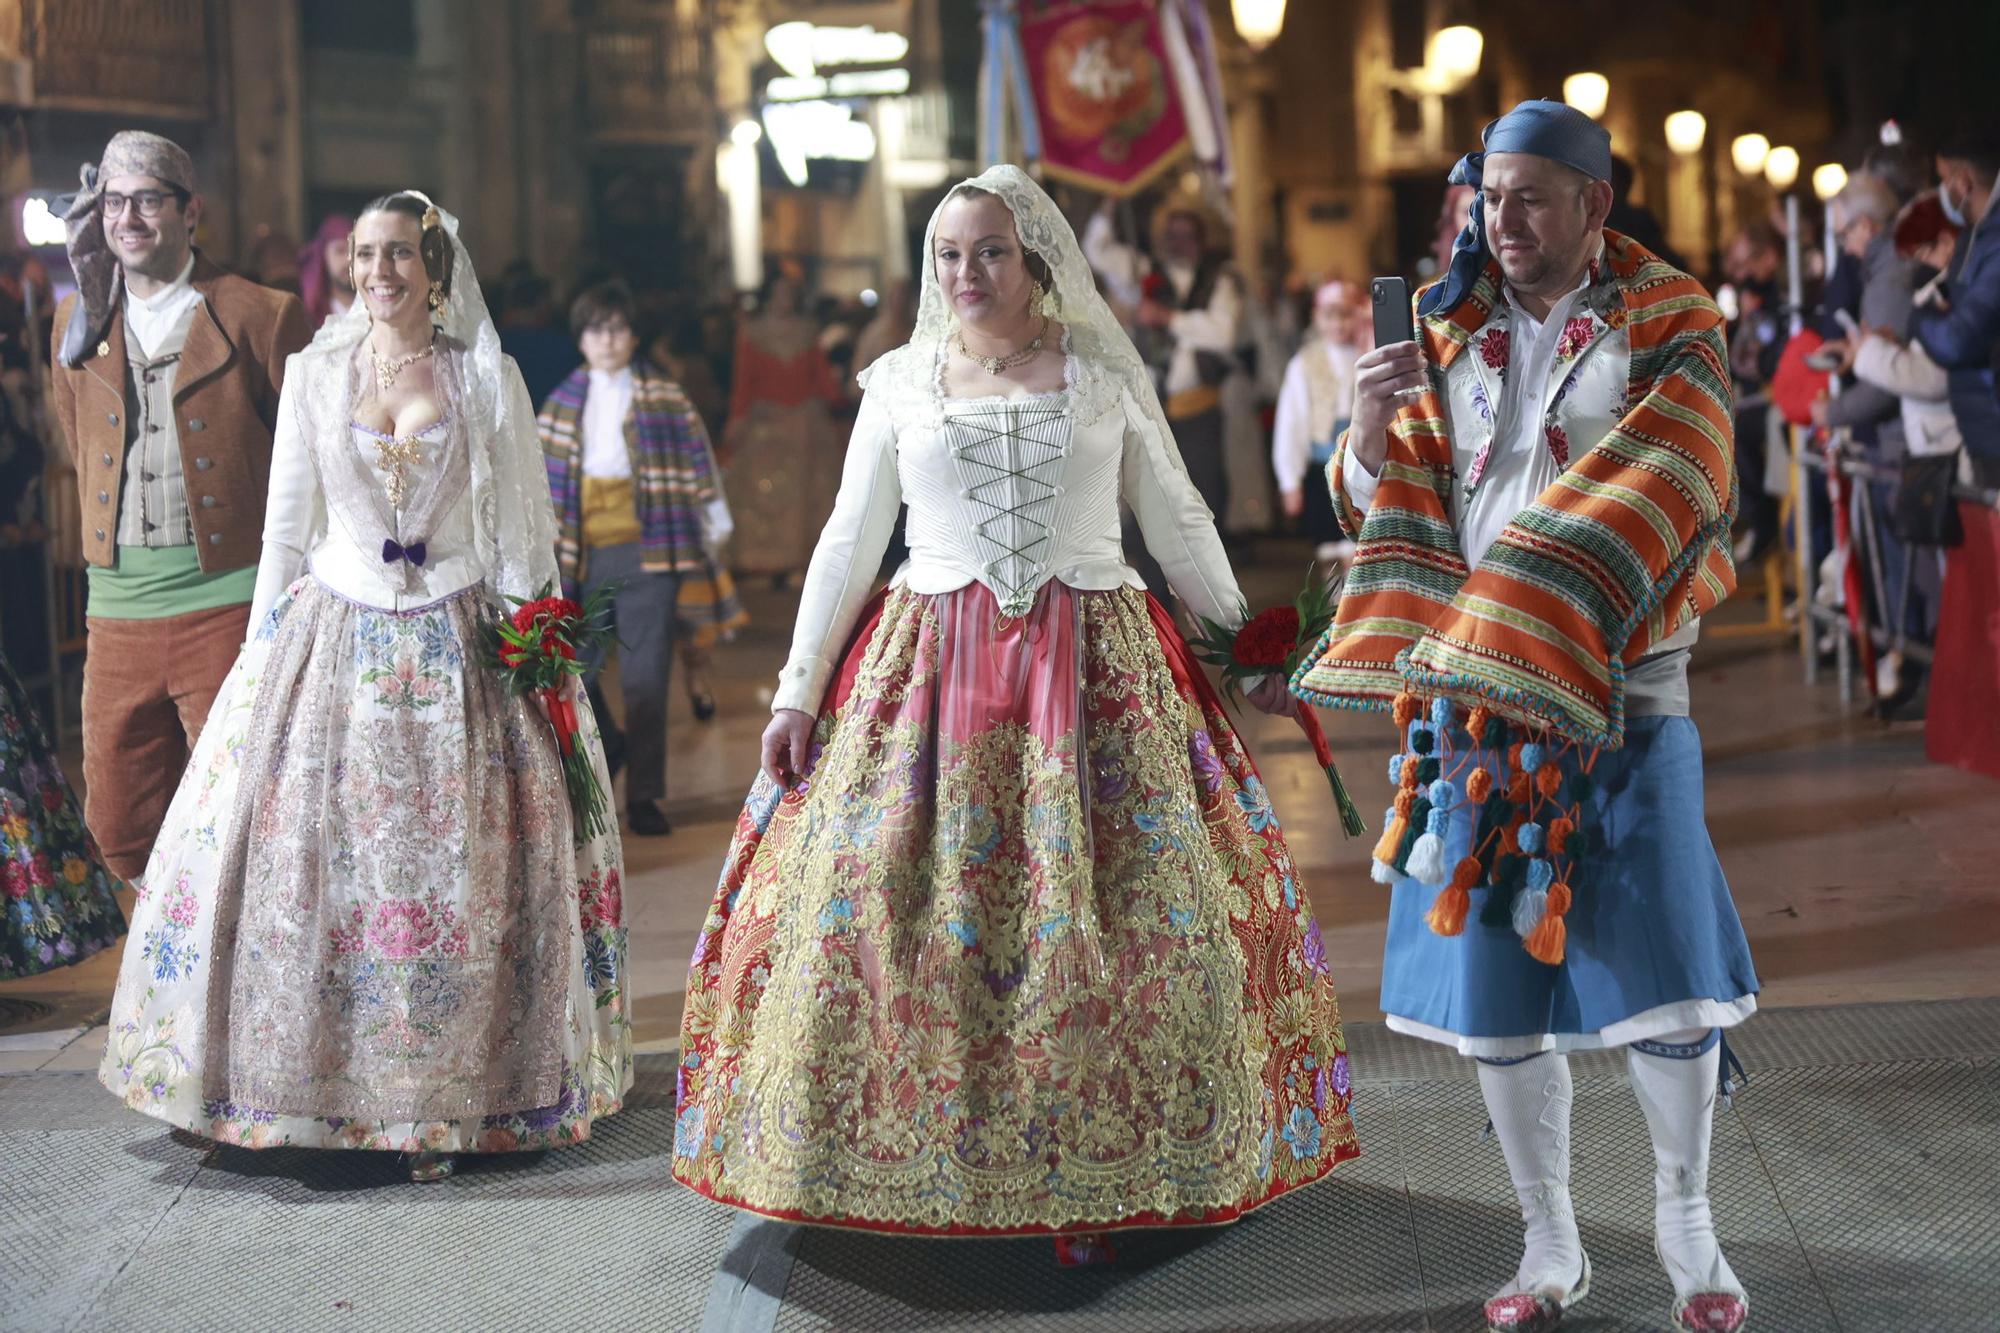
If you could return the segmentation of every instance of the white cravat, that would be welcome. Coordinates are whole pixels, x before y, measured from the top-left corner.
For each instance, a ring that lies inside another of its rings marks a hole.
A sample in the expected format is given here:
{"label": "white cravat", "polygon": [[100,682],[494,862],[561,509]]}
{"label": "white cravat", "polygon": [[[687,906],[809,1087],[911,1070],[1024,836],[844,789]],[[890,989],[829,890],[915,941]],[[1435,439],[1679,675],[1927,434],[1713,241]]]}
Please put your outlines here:
{"label": "white cravat", "polygon": [[190,284],[195,259],[191,255],[175,281],[148,297],[140,297],[126,287],[126,319],[140,356],[144,359],[179,322],[190,308],[202,300],[201,294]]}
{"label": "white cravat", "polygon": [[585,476],[606,479],[620,479],[632,476],[624,425],[634,398],[634,375],[629,365],[613,372],[591,370],[582,423],[583,441],[583,471]]}

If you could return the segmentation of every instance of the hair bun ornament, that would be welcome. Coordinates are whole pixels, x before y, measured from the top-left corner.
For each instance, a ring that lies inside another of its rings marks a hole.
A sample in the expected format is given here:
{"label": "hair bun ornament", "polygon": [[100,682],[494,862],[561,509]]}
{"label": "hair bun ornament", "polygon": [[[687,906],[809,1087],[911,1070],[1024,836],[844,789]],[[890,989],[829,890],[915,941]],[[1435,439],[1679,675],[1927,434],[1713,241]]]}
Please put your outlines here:
{"label": "hair bun ornament", "polygon": [[421,224],[425,230],[437,229],[441,224],[439,212],[435,205],[428,205],[423,212]]}

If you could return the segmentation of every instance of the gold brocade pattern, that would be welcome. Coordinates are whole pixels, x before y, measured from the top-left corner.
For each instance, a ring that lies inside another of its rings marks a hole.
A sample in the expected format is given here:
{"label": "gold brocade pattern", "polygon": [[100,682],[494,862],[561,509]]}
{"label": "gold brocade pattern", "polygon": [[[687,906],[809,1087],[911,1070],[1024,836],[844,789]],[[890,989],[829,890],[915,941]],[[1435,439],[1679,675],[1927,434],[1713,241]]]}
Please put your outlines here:
{"label": "gold brocade pattern", "polygon": [[933,597],[896,589],[819,726],[809,780],[787,795],[762,779],[752,792],[691,969],[684,1028],[675,1175],[709,1197],[775,1215],[890,1230],[967,1234],[1227,1220],[1325,1172],[1357,1150],[1348,1113],[1348,1065],[1323,947],[1259,776],[1178,640],[1165,641],[1139,592],[1078,592],[1050,583],[1014,639],[994,632],[994,598],[979,585]]}

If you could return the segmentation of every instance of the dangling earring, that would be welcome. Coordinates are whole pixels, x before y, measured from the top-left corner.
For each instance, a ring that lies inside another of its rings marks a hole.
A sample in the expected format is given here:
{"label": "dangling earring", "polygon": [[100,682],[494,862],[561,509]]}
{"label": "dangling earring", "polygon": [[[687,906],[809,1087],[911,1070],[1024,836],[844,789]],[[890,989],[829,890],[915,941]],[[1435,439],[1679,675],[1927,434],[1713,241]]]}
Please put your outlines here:
{"label": "dangling earring", "polygon": [[441,280],[434,280],[430,283],[427,301],[428,307],[442,317],[446,309],[446,301]]}
{"label": "dangling earring", "polygon": [[1038,314],[1044,314],[1044,306],[1048,293],[1046,289],[1040,280],[1034,280],[1031,291],[1031,313]]}

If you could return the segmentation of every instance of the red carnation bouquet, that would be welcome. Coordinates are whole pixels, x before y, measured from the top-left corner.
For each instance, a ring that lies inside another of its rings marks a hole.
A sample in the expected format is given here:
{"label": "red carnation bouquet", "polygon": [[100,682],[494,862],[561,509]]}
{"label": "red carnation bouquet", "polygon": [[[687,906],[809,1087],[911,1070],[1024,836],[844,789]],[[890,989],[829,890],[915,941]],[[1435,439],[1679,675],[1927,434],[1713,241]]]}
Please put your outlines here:
{"label": "red carnation bouquet", "polygon": [[[1243,623],[1234,633],[1203,617],[1201,636],[1189,644],[1200,660],[1221,670],[1225,691],[1233,696],[1241,692],[1244,681],[1275,673],[1288,682],[1333,622],[1341,580],[1321,580],[1316,564],[1309,571],[1307,582],[1292,605],[1268,608],[1251,617],[1245,606]],[[1330,784],[1345,834],[1353,838],[1367,829],[1338,772],[1334,757],[1312,706],[1295,699],[1293,712]]]}
{"label": "red carnation bouquet", "polygon": [[538,696],[546,709],[557,743],[573,817],[573,835],[578,846],[608,829],[608,802],[585,747],[578,744],[579,724],[574,704],[566,695],[565,686],[586,671],[580,653],[602,646],[611,639],[610,606],[615,586],[601,587],[582,603],[560,595],[547,585],[534,599],[507,598],[517,607],[510,618],[489,621],[486,664],[500,673],[510,694]]}

